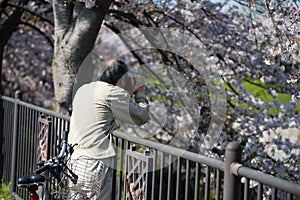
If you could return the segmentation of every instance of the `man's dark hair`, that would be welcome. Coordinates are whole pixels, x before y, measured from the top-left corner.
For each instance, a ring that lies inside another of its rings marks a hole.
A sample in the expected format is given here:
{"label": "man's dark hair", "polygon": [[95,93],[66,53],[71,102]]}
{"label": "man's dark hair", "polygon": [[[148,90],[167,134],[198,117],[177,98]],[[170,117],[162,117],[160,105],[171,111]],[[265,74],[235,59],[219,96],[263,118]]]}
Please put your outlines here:
{"label": "man's dark hair", "polygon": [[119,60],[110,60],[106,62],[103,67],[104,67],[104,71],[102,73],[99,78],[100,81],[106,82],[113,85],[116,85],[119,80],[122,76],[128,72],[128,68],[126,64],[123,61]]}

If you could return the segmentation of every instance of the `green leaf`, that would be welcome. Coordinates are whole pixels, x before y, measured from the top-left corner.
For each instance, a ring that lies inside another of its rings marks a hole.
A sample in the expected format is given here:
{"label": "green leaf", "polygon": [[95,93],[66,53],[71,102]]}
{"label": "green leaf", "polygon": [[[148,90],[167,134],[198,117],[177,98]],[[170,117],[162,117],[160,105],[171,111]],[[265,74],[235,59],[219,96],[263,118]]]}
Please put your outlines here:
{"label": "green leaf", "polygon": [[246,89],[248,92],[253,94],[255,96],[253,97],[259,98],[263,100],[267,103],[272,101],[273,99],[271,95],[270,95],[268,90],[262,87],[261,87],[258,85],[253,84],[246,81],[245,80],[242,84]]}
{"label": "green leaf", "polygon": [[53,59],[52,65],[56,67],[58,67],[59,66],[58,62],[57,62],[54,60]]}

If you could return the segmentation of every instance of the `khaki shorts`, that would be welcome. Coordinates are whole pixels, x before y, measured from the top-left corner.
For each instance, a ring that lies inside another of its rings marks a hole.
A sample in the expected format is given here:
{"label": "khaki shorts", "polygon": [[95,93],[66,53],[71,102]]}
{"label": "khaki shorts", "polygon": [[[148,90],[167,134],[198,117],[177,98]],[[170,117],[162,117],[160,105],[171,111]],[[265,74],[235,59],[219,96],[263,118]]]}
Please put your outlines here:
{"label": "khaki shorts", "polygon": [[113,159],[99,160],[83,156],[82,156],[70,161],[69,166],[72,171],[77,175],[78,175],[78,179],[77,184],[69,183],[69,187],[70,191],[67,199],[74,200],[79,200],[77,199],[86,200],[110,200],[112,193],[112,169],[108,166],[111,166]]}

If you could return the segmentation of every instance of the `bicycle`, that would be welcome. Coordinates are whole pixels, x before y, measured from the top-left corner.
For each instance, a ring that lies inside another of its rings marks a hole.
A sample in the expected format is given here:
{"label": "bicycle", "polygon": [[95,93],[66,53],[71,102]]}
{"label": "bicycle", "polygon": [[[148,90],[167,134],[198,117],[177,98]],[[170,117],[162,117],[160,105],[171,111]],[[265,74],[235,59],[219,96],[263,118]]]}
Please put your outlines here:
{"label": "bicycle", "polygon": [[37,200],[41,199],[45,200],[52,199],[50,200],[59,199],[67,199],[68,191],[68,180],[72,181],[73,185],[77,183],[78,177],[67,165],[74,150],[74,145],[68,144],[67,137],[68,139],[68,132],[64,131],[63,135],[62,144],[62,148],[58,156],[55,156],[50,159],[51,160],[38,162],[39,167],[35,170],[34,174],[20,177],[17,181],[18,187],[25,187],[29,190],[30,194],[30,200]]}

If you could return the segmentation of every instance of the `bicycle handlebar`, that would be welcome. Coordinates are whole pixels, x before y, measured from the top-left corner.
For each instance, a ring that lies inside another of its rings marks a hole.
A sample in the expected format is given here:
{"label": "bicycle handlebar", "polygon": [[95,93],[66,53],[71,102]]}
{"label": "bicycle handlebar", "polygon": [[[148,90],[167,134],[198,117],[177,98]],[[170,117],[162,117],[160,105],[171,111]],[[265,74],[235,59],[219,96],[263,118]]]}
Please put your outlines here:
{"label": "bicycle handlebar", "polygon": [[[60,183],[62,179],[63,175],[68,178],[75,184],[77,183],[78,177],[67,165],[67,161],[65,161],[65,159],[68,155],[72,155],[73,151],[74,151],[73,147],[78,144],[73,145],[69,144],[68,143],[68,133],[69,132],[65,131],[63,132],[62,143],[61,141],[62,146],[61,150],[58,156],[55,156],[50,159],[46,161],[41,161],[36,165],[40,166],[34,171],[36,175],[26,176],[20,177],[18,180],[18,184],[23,185],[28,185],[39,182],[44,182],[46,177],[52,178],[53,176],[57,181],[57,183]],[[45,176],[41,175],[38,175],[46,171],[50,173],[49,174]],[[46,180],[49,181],[50,179]]]}
{"label": "bicycle handlebar", "polygon": [[63,134],[62,144],[63,144],[61,151],[58,157],[58,159],[60,159],[64,158],[66,151],[67,153],[68,139],[67,141],[68,136],[68,132],[66,131],[64,131]]}
{"label": "bicycle handlebar", "polygon": [[65,167],[70,173],[73,178],[70,180],[74,183],[77,182],[78,176],[69,169],[63,161],[66,156],[66,155],[71,154],[73,153],[73,149],[74,145],[73,146],[68,144],[68,132],[66,131],[63,132],[62,144],[62,148],[58,156],[51,159],[47,161],[44,161],[40,164],[43,166],[35,170],[35,173],[38,174],[48,171],[55,174],[60,172],[61,167]]}
{"label": "bicycle handlebar", "polygon": [[35,173],[39,174],[47,170],[51,171],[51,169],[54,169],[61,164],[62,164],[62,161],[65,157],[66,152],[68,153],[67,149],[68,147],[68,142],[67,140],[68,136],[68,132],[66,131],[63,132],[62,144],[62,148],[58,157],[54,157],[50,160],[43,162],[43,166],[35,170]]}
{"label": "bicycle handlebar", "polygon": [[47,170],[49,170],[50,166],[51,165],[45,165],[35,170],[35,173],[38,174],[39,174]]}

